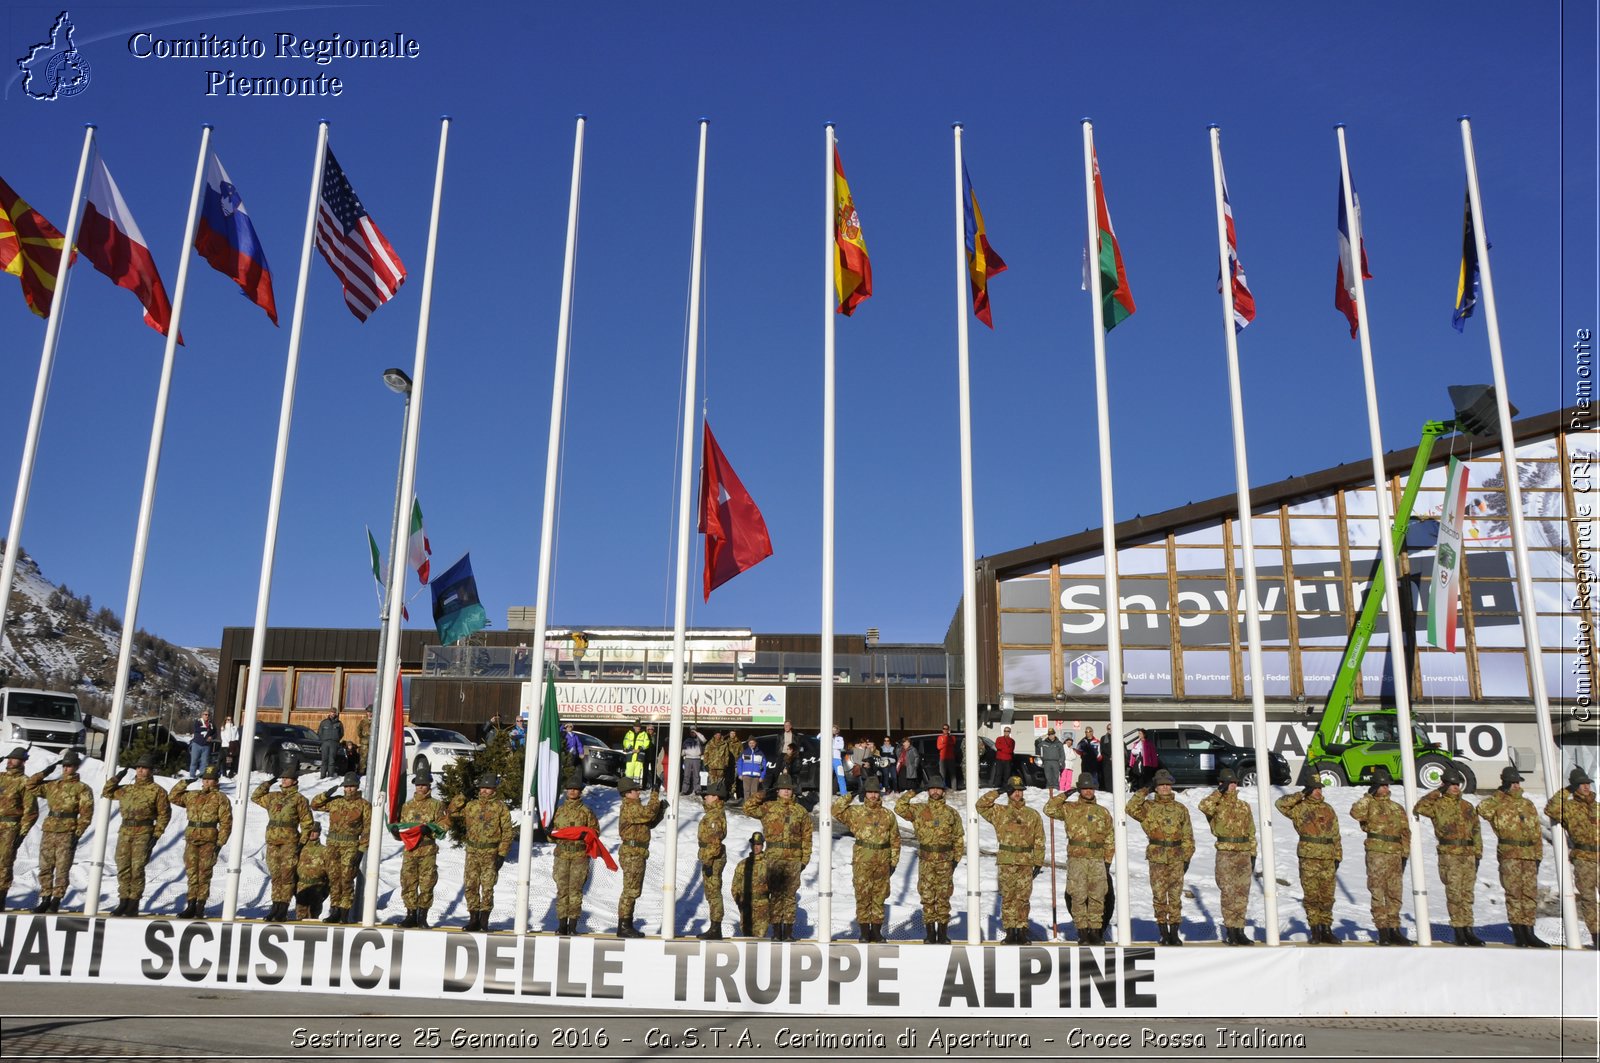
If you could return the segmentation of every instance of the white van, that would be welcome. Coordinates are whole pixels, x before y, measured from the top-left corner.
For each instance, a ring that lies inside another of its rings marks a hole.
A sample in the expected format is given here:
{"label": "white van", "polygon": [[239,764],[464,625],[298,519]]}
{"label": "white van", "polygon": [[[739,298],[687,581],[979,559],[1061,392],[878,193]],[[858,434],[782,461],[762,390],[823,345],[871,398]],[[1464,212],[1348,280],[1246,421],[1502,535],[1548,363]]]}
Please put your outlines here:
{"label": "white van", "polygon": [[86,727],[80,703],[76,694],[23,688],[0,687],[0,737],[8,746],[14,744],[51,750],[60,753],[73,748],[84,749],[86,738]]}

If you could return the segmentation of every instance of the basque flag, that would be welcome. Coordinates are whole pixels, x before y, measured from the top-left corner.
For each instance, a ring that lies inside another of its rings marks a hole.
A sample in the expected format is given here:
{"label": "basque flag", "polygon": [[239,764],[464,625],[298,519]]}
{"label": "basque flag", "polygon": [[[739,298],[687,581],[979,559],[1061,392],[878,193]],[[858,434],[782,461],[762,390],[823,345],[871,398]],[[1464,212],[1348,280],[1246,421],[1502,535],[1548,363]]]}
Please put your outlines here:
{"label": "basque flag", "polygon": [[234,280],[245,297],[263,309],[276,326],[278,321],[269,265],[246,208],[214,151],[207,161],[203,202],[195,240],[195,249],[212,267]]}

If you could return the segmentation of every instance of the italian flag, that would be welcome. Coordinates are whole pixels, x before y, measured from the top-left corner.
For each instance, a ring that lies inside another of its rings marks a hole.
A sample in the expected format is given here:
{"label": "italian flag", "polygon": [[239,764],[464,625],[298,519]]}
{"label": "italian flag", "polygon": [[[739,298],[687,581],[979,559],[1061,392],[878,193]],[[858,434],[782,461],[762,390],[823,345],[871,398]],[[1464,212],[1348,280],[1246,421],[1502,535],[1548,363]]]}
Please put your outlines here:
{"label": "italian flag", "polygon": [[1096,152],[1093,158],[1093,177],[1097,216],[1096,253],[1101,282],[1103,328],[1108,332],[1136,311],[1128,282],[1122,256],[1109,213]]}
{"label": "italian flag", "polygon": [[420,502],[414,498],[410,520],[408,550],[408,563],[417,573],[420,584],[425,585],[429,584],[431,547],[425,532]]}

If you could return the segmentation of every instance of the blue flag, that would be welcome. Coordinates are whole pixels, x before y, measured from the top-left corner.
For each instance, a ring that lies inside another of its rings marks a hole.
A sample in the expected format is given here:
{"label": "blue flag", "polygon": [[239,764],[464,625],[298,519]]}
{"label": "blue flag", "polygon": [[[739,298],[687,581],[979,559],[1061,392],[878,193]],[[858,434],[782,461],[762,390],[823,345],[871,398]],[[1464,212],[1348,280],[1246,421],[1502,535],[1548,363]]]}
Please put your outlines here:
{"label": "blue flag", "polygon": [[486,612],[481,605],[471,567],[469,552],[444,573],[431,581],[433,613],[441,645],[452,645],[488,625]]}

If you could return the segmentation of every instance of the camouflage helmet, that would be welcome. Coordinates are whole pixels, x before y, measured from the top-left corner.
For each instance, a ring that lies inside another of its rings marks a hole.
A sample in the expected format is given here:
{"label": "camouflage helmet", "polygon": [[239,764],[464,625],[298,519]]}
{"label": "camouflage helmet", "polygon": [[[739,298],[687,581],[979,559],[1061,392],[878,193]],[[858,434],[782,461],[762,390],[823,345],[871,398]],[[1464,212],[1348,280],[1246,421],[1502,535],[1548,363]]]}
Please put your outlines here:
{"label": "camouflage helmet", "polygon": [[881,780],[875,776],[869,776],[863,783],[863,793],[881,793],[882,789]]}
{"label": "camouflage helmet", "polygon": [[497,775],[491,774],[486,774],[479,777],[476,781],[475,785],[477,789],[487,789],[496,790],[499,788],[501,781]]}
{"label": "camouflage helmet", "polygon": [[1091,772],[1083,772],[1077,777],[1076,786],[1077,790],[1097,790],[1099,787],[1099,782],[1095,774]]}
{"label": "camouflage helmet", "polygon": [[138,758],[132,766],[137,769],[141,768],[153,771],[157,769],[158,765],[157,761],[154,755],[150,753],[146,753]]}
{"label": "camouflage helmet", "polygon": [[640,789],[640,785],[634,778],[627,776],[619,778],[616,785],[616,789],[619,794],[627,794]]}
{"label": "camouflage helmet", "polygon": [[1163,768],[1156,771],[1152,779],[1152,786],[1170,785],[1175,785],[1175,779],[1169,770]]}
{"label": "camouflage helmet", "polygon": [[1239,781],[1234,771],[1230,768],[1225,767],[1219,770],[1217,777],[1217,783],[1220,789],[1230,784],[1237,784]]}
{"label": "camouflage helmet", "polygon": [[727,787],[725,782],[719,778],[711,782],[704,790],[704,796],[709,796],[724,800],[727,798]]}
{"label": "camouflage helmet", "polygon": [[209,764],[201,773],[200,778],[203,780],[209,780],[213,781],[220,780],[221,775],[221,771],[219,766],[215,764]]}
{"label": "camouflage helmet", "polygon": [[76,750],[69,750],[62,758],[60,762],[61,766],[75,768],[81,765],[83,758]]}
{"label": "camouflage helmet", "polygon": [[1593,783],[1593,780],[1581,766],[1574,766],[1569,774],[1568,782],[1571,787],[1576,788],[1580,786]]}
{"label": "camouflage helmet", "polygon": [[755,831],[750,836],[749,840],[752,846],[758,845],[765,846],[765,838],[763,832],[759,831]]}
{"label": "camouflage helmet", "polygon": [[1514,784],[1524,782],[1524,777],[1514,765],[1509,765],[1502,770],[1500,777],[1502,788],[1507,788]]}
{"label": "camouflage helmet", "polygon": [[360,774],[356,772],[349,772],[344,775],[342,782],[342,786],[346,788],[357,788],[361,785],[360,780]]}

